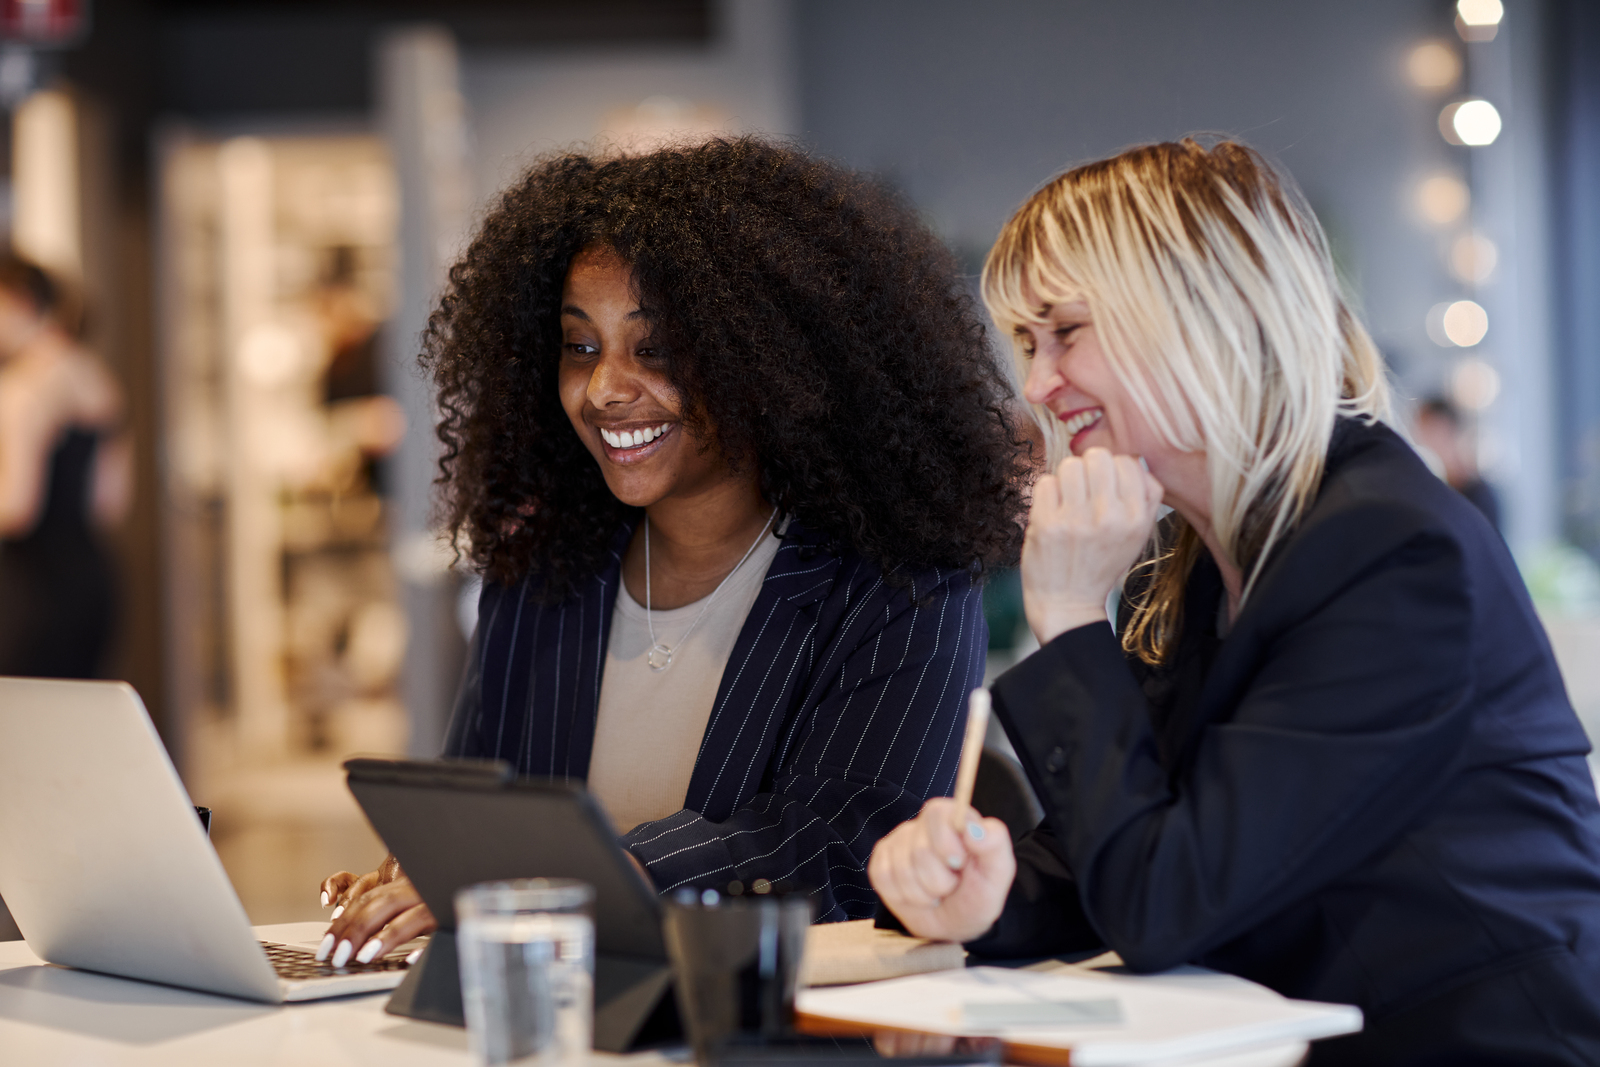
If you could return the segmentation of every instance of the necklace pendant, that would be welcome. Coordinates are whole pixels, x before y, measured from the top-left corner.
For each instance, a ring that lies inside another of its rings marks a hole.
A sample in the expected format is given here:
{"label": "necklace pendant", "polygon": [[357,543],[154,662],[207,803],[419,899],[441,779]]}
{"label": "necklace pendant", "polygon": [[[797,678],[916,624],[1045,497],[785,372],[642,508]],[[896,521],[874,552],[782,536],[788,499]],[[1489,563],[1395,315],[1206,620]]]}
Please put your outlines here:
{"label": "necklace pendant", "polygon": [[658,641],[649,651],[647,658],[648,667],[656,671],[663,671],[670,666],[673,658],[673,650]]}

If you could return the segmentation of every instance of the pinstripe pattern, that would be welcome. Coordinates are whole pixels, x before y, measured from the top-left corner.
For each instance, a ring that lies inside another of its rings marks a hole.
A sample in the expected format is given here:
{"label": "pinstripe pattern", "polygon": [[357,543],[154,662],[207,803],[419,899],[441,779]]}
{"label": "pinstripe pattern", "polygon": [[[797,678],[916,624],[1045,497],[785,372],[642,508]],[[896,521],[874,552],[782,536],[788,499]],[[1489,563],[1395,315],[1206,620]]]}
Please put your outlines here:
{"label": "pinstripe pattern", "polygon": [[[864,867],[877,838],[916,812],[926,797],[951,791],[967,692],[981,682],[987,638],[979,587],[965,570],[919,571],[911,589],[888,585],[878,567],[851,552],[835,556],[820,538],[792,521],[726,665],[690,781],[683,811],[635,828],[622,841],[648,868],[660,890],[761,877],[817,886],[817,916],[825,921],[872,916],[876,903]],[[582,781],[587,774],[611,615],[626,536],[622,531],[607,571],[567,603],[546,608],[529,601],[527,585],[485,587],[479,609],[479,632],[446,743],[448,756],[507,759],[522,773]]]}

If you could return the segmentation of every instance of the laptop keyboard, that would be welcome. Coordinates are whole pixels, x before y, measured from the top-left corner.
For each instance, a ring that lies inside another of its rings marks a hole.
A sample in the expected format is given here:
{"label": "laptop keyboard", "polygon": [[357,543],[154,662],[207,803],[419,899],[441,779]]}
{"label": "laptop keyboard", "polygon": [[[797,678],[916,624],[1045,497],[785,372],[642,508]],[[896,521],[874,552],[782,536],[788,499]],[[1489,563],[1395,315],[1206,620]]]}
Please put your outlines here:
{"label": "laptop keyboard", "polygon": [[261,942],[271,964],[279,977],[286,980],[303,980],[363,973],[405,970],[408,966],[405,959],[414,947],[409,945],[378,958],[366,965],[352,961],[342,968],[334,968],[329,961],[317,962],[313,950],[280,944]]}

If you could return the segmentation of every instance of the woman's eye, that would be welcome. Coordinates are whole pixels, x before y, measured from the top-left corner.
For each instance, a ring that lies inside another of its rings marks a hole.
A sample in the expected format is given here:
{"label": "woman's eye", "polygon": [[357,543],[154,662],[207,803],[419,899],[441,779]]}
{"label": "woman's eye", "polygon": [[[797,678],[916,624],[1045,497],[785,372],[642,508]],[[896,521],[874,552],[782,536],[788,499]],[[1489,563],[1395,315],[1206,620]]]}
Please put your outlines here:
{"label": "woman's eye", "polygon": [[564,353],[574,358],[588,357],[596,354],[598,350],[593,346],[580,342],[566,342],[563,346]]}
{"label": "woman's eye", "polygon": [[1075,332],[1080,329],[1082,324],[1071,324],[1058,327],[1054,329],[1053,333],[1057,340],[1064,342]]}

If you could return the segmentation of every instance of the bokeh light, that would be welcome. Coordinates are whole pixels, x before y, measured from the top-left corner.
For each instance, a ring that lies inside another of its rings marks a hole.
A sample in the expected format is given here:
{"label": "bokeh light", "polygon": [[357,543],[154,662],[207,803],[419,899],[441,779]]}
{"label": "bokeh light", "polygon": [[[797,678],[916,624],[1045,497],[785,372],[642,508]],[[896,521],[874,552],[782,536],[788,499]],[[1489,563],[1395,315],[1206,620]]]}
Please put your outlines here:
{"label": "bokeh light", "polygon": [[1483,146],[1491,144],[1498,138],[1502,128],[1501,115],[1489,101],[1479,99],[1466,101],[1457,109],[1452,121],[1455,131],[1464,143],[1470,146]]}
{"label": "bokeh light", "polygon": [[1440,113],[1439,128],[1446,140],[1452,144],[1479,147],[1491,144],[1498,138],[1502,128],[1502,121],[1498,111],[1488,100],[1471,99],[1447,105]]}
{"label": "bokeh light", "polygon": [[1486,311],[1476,302],[1469,300],[1459,300],[1448,305],[1443,314],[1441,324],[1445,336],[1454,345],[1461,347],[1471,347],[1480,343],[1488,331],[1488,317]]}
{"label": "bokeh light", "polygon": [[1461,408],[1471,411],[1481,411],[1490,406],[1499,394],[1501,386],[1500,375],[1486,360],[1475,358],[1461,360],[1451,375],[1451,396]]}
{"label": "bokeh light", "polygon": [[1424,219],[1435,225],[1443,226],[1453,223],[1465,213],[1470,204],[1470,192],[1466,184],[1458,176],[1448,173],[1441,173],[1430,176],[1422,181],[1417,188],[1417,206]]}
{"label": "bokeh light", "polygon": [[1458,34],[1464,40],[1470,42],[1486,42],[1494,39],[1504,12],[1502,0],[1458,0],[1456,7],[1457,12],[1455,23]]}
{"label": "bokeh light", "polygon": [[1479,284],[1487,280],[1492,274],[1498,261],[1498,249],[1494,242],[1481,234],[1470,232],[1458,236],[1451,244],[1448,260],[1451,275],[1464,284]]}
{"label": "bokeh light", "polygon": [[1425,320],[1426,331],[1430,340],[1442,347],[1455,347],[1445,334],[1443,327],[1443,316],[1450,306],[1449,301],[1433,305],[1429,310]]}
{"label": "bokeh light", "polygon": [[1458,0],[1456,7],[1458,15],[1465,24],[1471,26],[1481,26],[1498,25],[1504,16],[1503,0]]}
{"label": "bokeh light", "polygon": [[1411,50],[1407,60],[1407,73],[1413,84],[1423,89],[1440,90],[1452,88],[1458,81],[1462,68],[1461,61],[1453,49],[1440,41],[1428,41]]}

